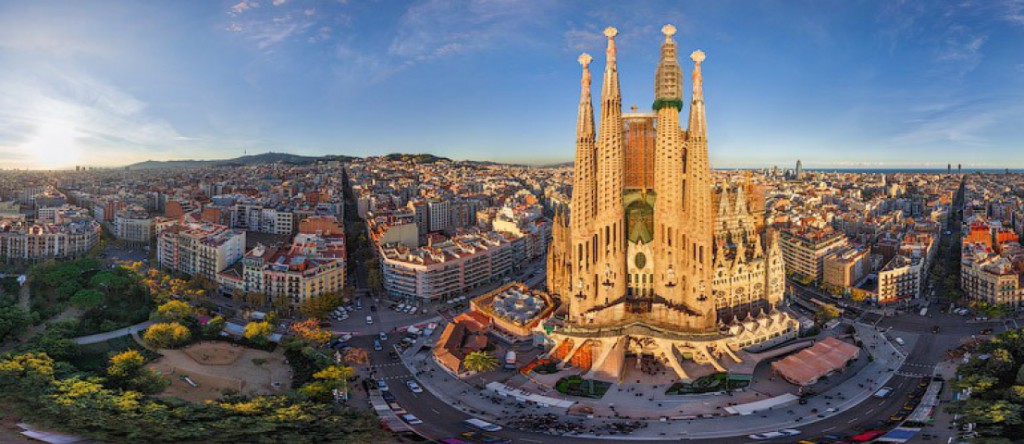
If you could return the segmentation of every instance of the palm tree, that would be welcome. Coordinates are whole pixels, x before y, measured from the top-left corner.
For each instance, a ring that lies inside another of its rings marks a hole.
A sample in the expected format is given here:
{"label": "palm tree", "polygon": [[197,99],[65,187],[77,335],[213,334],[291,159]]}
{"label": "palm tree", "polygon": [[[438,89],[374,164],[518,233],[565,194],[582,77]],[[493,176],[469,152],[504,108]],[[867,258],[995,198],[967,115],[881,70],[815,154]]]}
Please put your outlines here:
{"label": "palm tree", "polygon": [[463,365],[467,370],[480,373],[494,370],[498,365],[498,361],[496,357],[484,351],[475,351],[468,354],[463,361]]}

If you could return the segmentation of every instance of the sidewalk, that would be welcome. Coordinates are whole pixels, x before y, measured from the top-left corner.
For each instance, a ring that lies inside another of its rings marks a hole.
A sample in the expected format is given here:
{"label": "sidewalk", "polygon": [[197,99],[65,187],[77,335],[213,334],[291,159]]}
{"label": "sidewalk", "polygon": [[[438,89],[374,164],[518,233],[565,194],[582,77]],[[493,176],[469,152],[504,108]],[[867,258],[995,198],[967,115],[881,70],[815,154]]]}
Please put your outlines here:
{"label": "sidewalk", "polygon": [[95,343],[104,342],[111,339],[135,333],[149,328],[154,323],[151,321],[146,321],[135,325],[112,331],[86,336],[76,338],[72,338],[72,341],[80,345],[94,344]]}
{"label": "sidewalk", "polygon": [[[642,440],[687,439],[707,439],[739,436],[783,428],[796,428],[823,420],[855,407],[868,399],[879,388],[885,385],[903,363],[904,358],[884,336],[870,325],[856,324],[857,334],[864,343],[863,349],[874,358],[867,366],[844,382],[816,396],[810,397],[805,405],[787,405],[745,416],[723,416],[676,420],[644,420],[648,426],[628,435],[604,435],[574,434],[570,436],[594,439],[627,439]],[[586,422],[592,425],[622,421],[626,419],[594,415],[590,418],[566,415],[565,409],[530,406],[519,407],[520,403],[503,399],[455,378],[435,364],[429,355],[403,356],[403,363],[417,376],[422,386],[444,402],[469,414],[504,425],[512,416],[525,413],[556,413],[567,422]],[[709,408],[713,398],[703,395],[673,401],[680,404],[693,403],[695,411]],[[585,402],[590,400],[561,396],[548,391],[542,394]],[[637,401],[648,402],[644,397],[637,397]],[[642,406],[637,405],[629,409],[633,411]],[[736,398],[723,398],[726,403]],[[659,402],[666,403],[663,398],[653,402]],[[609,399],[596,401],[601,404]]]}

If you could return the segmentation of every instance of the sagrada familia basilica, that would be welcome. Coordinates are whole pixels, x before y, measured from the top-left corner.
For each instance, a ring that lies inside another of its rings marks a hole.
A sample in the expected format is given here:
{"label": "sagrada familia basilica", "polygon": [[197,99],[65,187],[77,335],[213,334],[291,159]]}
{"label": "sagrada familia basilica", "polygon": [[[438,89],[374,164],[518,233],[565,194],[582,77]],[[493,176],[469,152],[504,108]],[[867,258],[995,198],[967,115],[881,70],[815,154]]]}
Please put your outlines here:
{"label": "sagrada familia basilica", "polygon": [[779,308],[785,289],[785,269],[776,234],[763,226],[763,206],[745,186],[713,185],[711,178],[701,67],[706,55],[700,50],[693,52],[692,90],[686,130],[681,127],[684,78],[677,56],[674,27],[666,25],[655,80],[654,113],[622,113],[614,27],[604,30],[608,39],[602,84],[599,128],[595,126],[591,92],[590,55],[580,55],[582,94],[579,102],[572,202],[568,210],[556,214],[548,260],[547,289],[567,306],[565,322],[546,334],[553,345],[549,356],[561,365],[581,368],[589,378],[614,379],[621,377],[624,367],[643,357],[658,360],[684,380],[696,377],[686,371],[687,361],[722,372],[746,359],[747,354],[797,336],[798,322]]}

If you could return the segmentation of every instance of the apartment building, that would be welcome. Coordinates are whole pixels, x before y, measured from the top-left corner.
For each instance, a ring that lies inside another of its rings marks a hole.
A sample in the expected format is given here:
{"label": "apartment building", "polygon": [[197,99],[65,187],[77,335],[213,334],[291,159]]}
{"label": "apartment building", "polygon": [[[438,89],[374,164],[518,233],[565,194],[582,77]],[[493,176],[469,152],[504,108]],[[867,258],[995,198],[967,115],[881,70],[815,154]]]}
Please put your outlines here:
{"label": "apartment building", "polygon": [[825,258],[831,253],[848,245],[847,239],[843,233],[829,228],[817,228],[802,227],[795,229],[780,231],[780,246],[782,250],[787,272],[791,272],[815,281],[821,279],[823,275]]}
{"label": "apartment building", "polygon": [[827,285],[842,289],[854,286],[867,276],[870,271],[869,253],[866,248],[850,247],[842,247],[824,258],[823,267],[823,282]]}
{"label": "apartment building", "polygon": [[155,228],[154,221],[142,207],[134,206],[130,206],[118,212],[114,218],[113,230],[115,237],[122,240],[135,243],[149,243],[154,236]]}
{"label": "apartment building", "polygon": [[52,222],[30,224],[22,219],[8,219],[0,220],[0,258],[26,260],[38,260],[75,257],[83,255],[98,244],[102,229],[99,223],[93,219],[88,211],[77,207],[65,206],[55,211],[51,217]]}
{"label": "apartment building", "polygon": [[508,275],[517,264],[513,252],[511,235],[492,232],[482,233],[468,233],[455,236],[445,241],[417,248],[409,248],[399,244],[380,244],[379,249],[382,266],[385,290],[391,297],[424,300],[439,300],[458,296],[470,290]]}
{"label": "apartment building", "polygon": [[221,225],[206,223],[182,222],[171,226],[161,232],[158,238],[157,249],[157,257],[161,267],[191,276],[199,275],[211,281],[217,281],[217,274],[230,266],[243,257],[245,245],[245,232]]}

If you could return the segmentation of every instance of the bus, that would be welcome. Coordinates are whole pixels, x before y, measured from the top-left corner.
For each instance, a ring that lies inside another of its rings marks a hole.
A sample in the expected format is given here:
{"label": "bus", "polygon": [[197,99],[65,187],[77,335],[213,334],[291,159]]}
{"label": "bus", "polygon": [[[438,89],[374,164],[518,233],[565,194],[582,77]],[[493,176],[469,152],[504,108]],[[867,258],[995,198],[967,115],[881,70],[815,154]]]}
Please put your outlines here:
{"label": "bus", "polygon": [[476,429],[488,432],[494,432],[502,430],[502,427],[476,418],[471,418],[462,422],[466,425]]}

